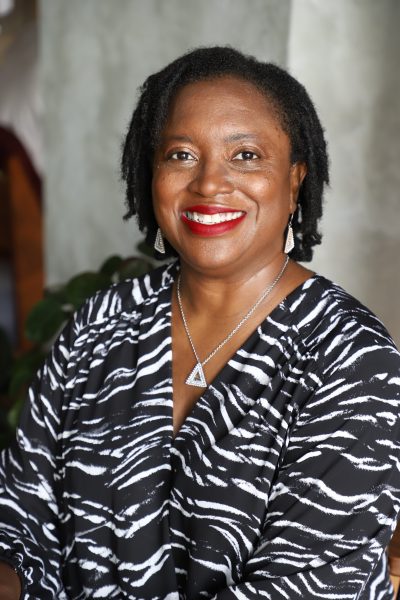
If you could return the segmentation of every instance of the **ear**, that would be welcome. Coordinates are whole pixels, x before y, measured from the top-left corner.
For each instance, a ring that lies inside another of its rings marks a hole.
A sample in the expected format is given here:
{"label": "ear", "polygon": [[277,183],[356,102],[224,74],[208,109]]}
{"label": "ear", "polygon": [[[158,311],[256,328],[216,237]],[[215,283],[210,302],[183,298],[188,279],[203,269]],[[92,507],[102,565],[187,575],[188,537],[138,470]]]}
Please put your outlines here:
{"label": "ear", "polygon": [[297,162],[292,164],[290,172],[290,212],[292,213],[296,211],[299,192],[302,183],[307,173],[307,165],[303,162]]}

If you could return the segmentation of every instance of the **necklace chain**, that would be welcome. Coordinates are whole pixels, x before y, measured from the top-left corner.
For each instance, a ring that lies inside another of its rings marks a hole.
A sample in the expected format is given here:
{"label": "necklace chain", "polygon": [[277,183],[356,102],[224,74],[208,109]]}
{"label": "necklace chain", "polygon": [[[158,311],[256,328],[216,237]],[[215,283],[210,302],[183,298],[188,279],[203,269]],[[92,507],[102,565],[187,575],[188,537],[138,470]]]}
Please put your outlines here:
{"label": "necklace chain", "polygon": [[[199,384],[189,382],[194,372],[200,368],[201,376],[205,378],[201,368],[206,365],[216,354],[237,332],[242,326],[251,316],[262,302],[273,290],[283,275],[289,262],[289,257],[287,256],[283,266],[278,274],[271,284],[267,287],[255,303],[234,328],[212,351],[203,361],[200,360],[192,339],[187,322],[183,308],[180,290],[181,279],[181,275],[179,274],[177,282],[177,296],[180,312],[185,330],[192,349],[197,362],[197,364],[186,382],[192,385],[197,385]],[[200,387],[207,387],[204,384]]]}

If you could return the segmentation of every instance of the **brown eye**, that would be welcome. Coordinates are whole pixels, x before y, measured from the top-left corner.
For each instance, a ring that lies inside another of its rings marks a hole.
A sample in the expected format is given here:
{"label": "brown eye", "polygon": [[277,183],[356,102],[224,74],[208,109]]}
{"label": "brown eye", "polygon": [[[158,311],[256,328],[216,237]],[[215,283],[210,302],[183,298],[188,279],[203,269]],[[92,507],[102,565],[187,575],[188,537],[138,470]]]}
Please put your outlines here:
{"label": "brown eye", "polygon": [[236,155],[235,155],[234,159],[236,160],[247,161],[251,161],[255,159],[259,158],[257,154],[252,151],[241,151],[241,152]]}
{"label": "brown eye", "polygon": [[185,151],[180,151],[172,153],[169,158],[172,160],[186,161],[195,160],[194,158],[189,152]]}

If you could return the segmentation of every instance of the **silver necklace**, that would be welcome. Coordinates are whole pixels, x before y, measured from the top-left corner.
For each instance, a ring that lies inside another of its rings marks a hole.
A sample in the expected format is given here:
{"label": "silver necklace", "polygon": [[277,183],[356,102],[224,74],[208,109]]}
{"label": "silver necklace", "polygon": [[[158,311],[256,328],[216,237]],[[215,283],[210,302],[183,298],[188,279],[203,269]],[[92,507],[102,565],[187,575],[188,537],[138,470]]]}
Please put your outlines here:
{"label": "silver necklace", "polygon": [[191,336],[183,309],[180,291],[181,278],[179,273],[177,284],[177,293],[178,303],[185,330],[196,360],[195,366],[185,381],[186,384],[192,386],[206,388],[207,384],[204,373],[203,368],[215,355],[237,332],[242,326],[251,316],[260,304],[273,290],[283,275],[289,262],[289,258],[287,255],[284,265],[274,280],[263,292],[256,302],[234,328],[213,350],[202,362],[198,355]]}

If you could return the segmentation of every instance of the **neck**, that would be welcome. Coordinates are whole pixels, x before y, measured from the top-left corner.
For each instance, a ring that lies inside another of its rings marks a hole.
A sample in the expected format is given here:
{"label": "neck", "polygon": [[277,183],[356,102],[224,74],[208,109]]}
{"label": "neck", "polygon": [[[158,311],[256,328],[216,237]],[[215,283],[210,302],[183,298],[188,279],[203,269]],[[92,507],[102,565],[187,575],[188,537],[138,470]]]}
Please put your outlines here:
{"label": "neck", "polygon": [[[225,320],[231,317],[241,316],[260,298],[263,293],[274,281],[280,273],[286,262],[286,256],[280,253],[268,263],[245,273],[236,272],[222,275],[213,273],[200,272],[184,262],[181,263],[180,284],[181,294],[185,308],[192,314],[202,314],[206,312],[208,316],[218,320]],[[291,265],[289,262],[281,279],[276,285],[271,293],[271,297],[276,295],[276,292],[290,269]]]}

